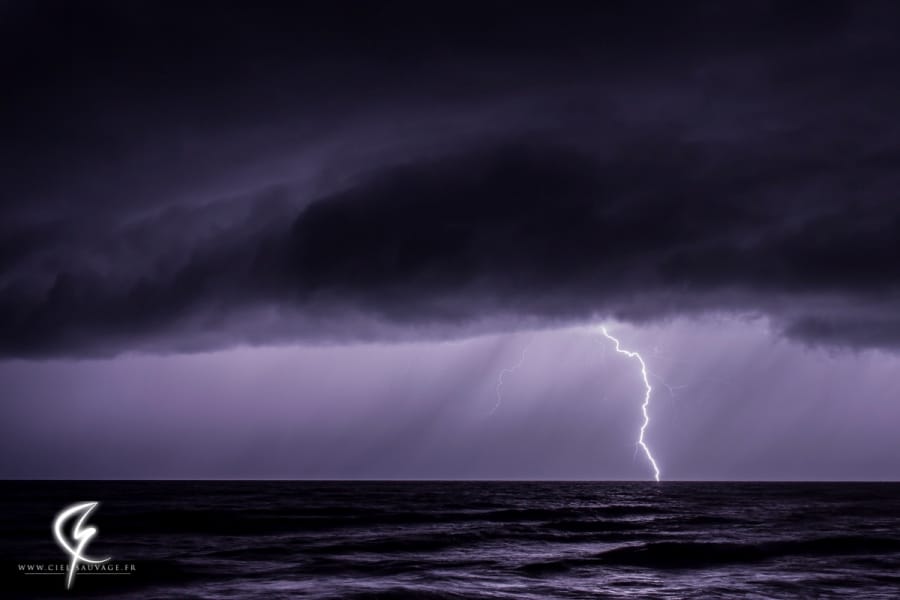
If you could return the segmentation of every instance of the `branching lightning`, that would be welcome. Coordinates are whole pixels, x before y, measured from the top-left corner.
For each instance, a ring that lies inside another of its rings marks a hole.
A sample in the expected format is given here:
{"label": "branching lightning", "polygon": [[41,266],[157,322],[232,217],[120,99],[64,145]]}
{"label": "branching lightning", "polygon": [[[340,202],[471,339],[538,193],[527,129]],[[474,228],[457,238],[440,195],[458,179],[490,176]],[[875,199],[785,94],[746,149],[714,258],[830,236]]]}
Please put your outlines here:
{"label": "branching lightning", "polygon": [[[619,340],[608,332],[605,326],[601,326],[600,330],[606,338],[614,342],[616,352],[636,360],[641,368],[641,374],[645,388],[645,393],[642,405],[643,422],[640,428],[637,444],[643,451],[653,471],[655,480],[660,482],[660,471],[655,459],[645,441],[645,434],[650,422],[649,409],[650,400],[653,389],[650,383],[647,367],[641,355],[637,352],[623,349]],[[496,402],[490,413],[491,416],[498,410],[502,402],[502,393],[505,377],[515,372],[523,365],[528,351],[534,340],[532,337],[523,348],[518,361],[514,364],[501,370],[499,374],[495,388]]]}
{"label": "branching lightning", "polygon": [[502,389],[504,382],[504,378],[507,374],[511,374],[520,368],[524,362],[527,352],[534,340],[532,337],[523,348],[519,359],[517,363],[500,371],[495,389],[496,397],[496,402],[490,413],[491,416],[497,411],[501,404],[502,400]]}
{"label": "branching lightning", "polygon": [[604,336],[615,343],[615,348],[617,352],[636,360],[640,363],[642,377],[645,387],[645,394],[642,406],[642,411],[644,420],[640,428],[638,440],[638,444],[643,450],[654,472],[654,476],[657,483],[660,479],[660,471],[654,458],[649,448],[644,441],[645,433],[650,421],[648,409],[652,391],[652,387],[649,381],[647,369],[645,362],[638,352],[626,350],[622,348],[618,339],[609,334],[605,326],[601,326],[601,330]]}

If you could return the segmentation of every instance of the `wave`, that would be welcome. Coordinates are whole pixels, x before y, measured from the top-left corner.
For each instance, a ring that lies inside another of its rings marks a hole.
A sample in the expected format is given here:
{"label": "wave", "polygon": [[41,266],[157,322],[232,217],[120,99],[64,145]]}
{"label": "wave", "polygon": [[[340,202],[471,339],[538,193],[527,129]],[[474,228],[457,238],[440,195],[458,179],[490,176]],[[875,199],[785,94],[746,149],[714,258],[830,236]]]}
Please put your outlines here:
{"label": "wave", "polygon": [[338,596],[339,598],[351,600],[467,600],[474,599],[478,597],[468,594],[463,595],[450,592],[426,590],[402,587],[393,587],[382,590],[361,592]]}
{"label": "wave", "polygon": [[793,556],[844,556],[900,553],[900,539],[859,536],[834,536],[799,540],[782,540],[748,544],[724,542],[679,542],[667,541],[648,543],[617,548],[590,557],[530,563],[520,568],[530,574],[559,571],[590,565],[632,566],[660,569],[681,569],[700,568],[728,564],[759,562]]}
{"label": "wave", "polygon": [[601,533],[631,531],[642,529],[648,524],[639,522],[607,520],[593,520],[591,521],[570,519],[572,520],[564,520],[554,521],[544,524],[543,527],[553,530],[576,533]]}

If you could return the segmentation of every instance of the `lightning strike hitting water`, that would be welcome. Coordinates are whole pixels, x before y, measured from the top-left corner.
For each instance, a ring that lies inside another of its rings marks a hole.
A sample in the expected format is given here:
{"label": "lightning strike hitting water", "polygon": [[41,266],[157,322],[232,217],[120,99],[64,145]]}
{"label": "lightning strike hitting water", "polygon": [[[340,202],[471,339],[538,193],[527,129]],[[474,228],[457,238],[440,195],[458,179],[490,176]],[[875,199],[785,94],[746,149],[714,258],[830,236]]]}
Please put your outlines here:
{"label": "lightning strike hitting water", "polygon": [[502,401],[502,389],[504,381],[504,376],[512,373],[519,369],[523,363],[527,352],[534,340],[532,337],[523,348],[518,362],[512,366],[504,369],[500,371],[495,389],[496,397],[496,402],[489,414],[492,415],[497,411]]}
{"label": "lightning strike hitting water", "polygon": [[601,331],[605,337],[614,342],[616,351],[638,361],[641,368],[641,372],[646,391],[642,407],[642,411],[644,419],[639,433],[638,444],[643,450],[652,467],[656,482],[660,481],[660,471],[654,458],[644,440],[645,431],[649,424],[650,420],[648,410],[652,389],[648,377],[646,365],[642,357],[638,352],[622,349],[619,340],[613,336],[609,334],[605,326],[601,326]]}

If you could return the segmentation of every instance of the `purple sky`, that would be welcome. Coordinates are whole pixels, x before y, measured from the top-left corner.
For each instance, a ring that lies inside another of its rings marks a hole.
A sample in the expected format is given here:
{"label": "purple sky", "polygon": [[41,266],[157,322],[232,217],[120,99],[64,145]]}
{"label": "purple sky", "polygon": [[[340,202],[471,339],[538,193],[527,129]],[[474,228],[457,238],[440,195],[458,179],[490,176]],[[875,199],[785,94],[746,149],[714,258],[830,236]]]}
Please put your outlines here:
{"label": "purple sky", "polygon": [[[0,446],[0,475],[5,477],[298,478],[529,478],[640,479],[649,477],[648,466],[635,447],[642,387],[635,363],[614,353],[609,342],[587,327],[429,343],[244,348],[186,356],[125,356],[111,360],[8,362],[0,366],[6,399],[0,417],[5,429]],[[667,479],[896,479],[900,468],[900,405],[900,358],[885,353],[813,350],[772,336],[763,322],[726,319],[674,322],[642,329],[612,323],[609,330],[645,357],[654,387],[647,440]],[[521,368],[505,376],[502,404],[492,416],[498,372],[517,362],[522,348],[533,339]]]}
{"label": "purple sky", "polygon": [[[214,3],[37,2],[0,2],[0,76],[5,88],[0,119],[0,477],[647,478],[647,462],[634,449],[642,390],[634,362],[614,354],[592,326],[608,322],[628,348],[643,352],[657,385],[647,439],[667,479],[897,479],[900,354],[900,35],[900,9],[892,2],[766,3],[593,3],[567,9],[500,3]],[[531,336],[535,338],[522,367],[506,377],[504,404],[491,416],[498,373],[516,363]]]}

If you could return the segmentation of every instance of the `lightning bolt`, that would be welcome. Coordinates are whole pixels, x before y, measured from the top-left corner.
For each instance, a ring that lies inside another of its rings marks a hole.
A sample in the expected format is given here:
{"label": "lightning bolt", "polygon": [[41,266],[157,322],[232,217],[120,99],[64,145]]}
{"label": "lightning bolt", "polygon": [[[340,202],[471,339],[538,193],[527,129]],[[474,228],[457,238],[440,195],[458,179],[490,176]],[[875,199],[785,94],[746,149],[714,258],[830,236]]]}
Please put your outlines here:
{"label": "lightning bolt", "polygon": [[533,336],[523,348],[518,362],[510,367],[505,368],[500,371],[495,389],[496,398],[496,402],[489,414],[492,415],[497,411],[501,404],[502,400],[502,390],[505,375],[513,373],[521,367],[525,359],[527,352],[534,340]]}
{"label": "lightning bolt", "polygon": [[655,481],[660,482],[660,471],[654,458],[649,448],[644,441],[645,433],[650,421],[648,408],[652,391],[652,387],[649,381],[646,364],[641,356],[638,352],[626,350],[622,348],[619,340],[607,332],[606,326],[601,326],[600,329],[604,336],[615,343],[615,350],[619,353],[636,360],[640,363],[642,377],[645,387],[645,394],[642,406],[643,422],[641,426],[637,443],[643,450],[654,472]]}

